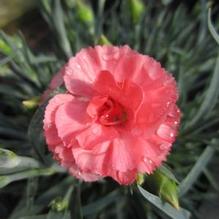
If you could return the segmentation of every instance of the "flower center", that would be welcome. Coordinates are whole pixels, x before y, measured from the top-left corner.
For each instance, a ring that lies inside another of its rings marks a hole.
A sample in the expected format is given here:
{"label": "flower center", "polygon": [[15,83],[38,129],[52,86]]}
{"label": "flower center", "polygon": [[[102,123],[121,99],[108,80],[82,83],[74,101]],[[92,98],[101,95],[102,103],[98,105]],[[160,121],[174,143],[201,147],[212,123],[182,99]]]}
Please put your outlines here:
{"label": "flower center", "polygon": [[127,118],[127,113],[126,113],[124,108],[122,105],[111,98],[109,97],[94,97],[88,106],[87,111],[90,116],[94,118],[101,124],[105,126],[112,126],[121,124],[125,122],[126,122]]}

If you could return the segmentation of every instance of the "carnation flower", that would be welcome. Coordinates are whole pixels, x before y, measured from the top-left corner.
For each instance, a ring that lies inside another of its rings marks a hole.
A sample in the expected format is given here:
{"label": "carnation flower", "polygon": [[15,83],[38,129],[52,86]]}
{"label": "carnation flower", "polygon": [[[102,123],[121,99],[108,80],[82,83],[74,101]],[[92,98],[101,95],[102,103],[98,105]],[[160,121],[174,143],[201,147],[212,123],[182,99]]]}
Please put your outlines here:
{"label": "carnation flower", "polygon": [[151,174],[166,158],[171,148],[176,136],[180,117],[180,112],[176,104],[178,93],[175,80],[159,63],[149,56],[140,54],[126,46],[117,47],[115,46],[96,46],[83,49],[64,66],[53,84],[60,84],[62,74],[67,92],[63,94],[57,94],[50,100],[45,110],[44,129],[46,140],[50,151],[54,154],[54,158],[59,161],[61,165],[67,168],[72,175],[85,181],[95,181],[105,177],[111,177],[118,182],[125,185],[130,184],[134,182],[138,173],[144,173]]}

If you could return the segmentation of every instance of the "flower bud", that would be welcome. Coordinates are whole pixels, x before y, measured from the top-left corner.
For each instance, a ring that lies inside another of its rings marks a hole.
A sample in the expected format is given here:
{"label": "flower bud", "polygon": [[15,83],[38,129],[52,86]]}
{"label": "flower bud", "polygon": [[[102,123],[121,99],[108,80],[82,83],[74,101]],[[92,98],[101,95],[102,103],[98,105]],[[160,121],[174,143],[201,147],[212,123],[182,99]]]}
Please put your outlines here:
{"label": "flower bud", "polygon": [[13,168],[17,166],[20,162],[21,161],[19,157],[14,153],[11,151],[1,148],[0,149],[0,169],[5,168]]}
{"label": "flower bud", "polygon": [[143,2],[141,1],[143,0],[129,0],[129,5],[131,13],[132,18],[134,23],[138,23],[140,20],[142,16],[145,9],[145,6]]}
{"label": "flower bud", "polygon": [[139,173],[137,175],[136,182],[138,185],[142,185],[144,182],[145,178],[145,174]]}
{"label": "flower bud", "polygon": [[6,186],[6,184],[7,186],[9,182],[9,178],[6,176],[0,176],[0,188],[2,188]]}
{"label": "flower bud", "polygon": [[22,101],[23,106],[27,109],[32,109],[36,108],[39,104],[40,99],[37,95],[36,97],[34,97],[30,99]]}
{"label": "flower bud", "polygon": [[91,8],[91,7],[86,4],[81,0],[77,0],[76,2],[76,6],[77,14],[80,20],[85,23],[88,24],[92,23],[93,21],[94,23],[94,17],[93,12]]}
{"label": "flower bud", "polygon": [[173,177],[169,177],[166,173],[168,172],[162,170],[162,168],[161,168],[157,170],[151,175],[146,178],[146,182],[154,194],[159,195],[160,198],[165,201],[172,205],[174,208],[179,209],[178,190],[178,188],[176,180],[173,179]]}
{"label": "flower bud", "polygon": [[10,55],[10,54],[12,51],[10,47],[8,46],[6,42],[1,39],[0,40],[0,52],[1,52],[5,55]]}
{"label": "flower bud", "polygon": [[68,207],[68,202],[60,197],[59,197],[55,199],[51,202],[50,206],[51,205],[52,210],[57,212],[61,212],[67,209]]}
{"label": "flower bud", "polygon": [[98,40],[97,44],[100,45],[113,45],[111,43],[106,36],[102,34]]}

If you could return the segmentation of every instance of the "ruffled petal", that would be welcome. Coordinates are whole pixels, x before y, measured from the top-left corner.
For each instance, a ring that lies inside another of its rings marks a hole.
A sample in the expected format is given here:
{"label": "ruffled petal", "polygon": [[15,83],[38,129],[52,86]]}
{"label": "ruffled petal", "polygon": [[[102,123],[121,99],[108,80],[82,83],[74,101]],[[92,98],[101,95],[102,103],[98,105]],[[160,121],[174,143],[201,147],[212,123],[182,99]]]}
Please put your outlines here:
{"label": "ruffled petal", "polygon": [[125,141],[121,138],[117,138],[115,139],[114,139],[108,152],[108,164],[109,168],[115,170],[123,172],[125,172],[133,170],[136,168],[135,162],[135,158],[133,157],[132,150],[129,149],[131,148],[127,146]]}
{"label": "ruffled petal", "polygon": [[43,129],[44,127],[44,133],[46,137],[46,141],[48,145],[51,150],[54,148],[52,147],[61,143],[61,140],[58,135],[55,123],[55,114],[57,110],[60,106],[73,100],[74,99],[72,95],[66,94],[58,94],[50,100],[46,108],[43,122],[44,124]]}
{"label": "ruffled petal", "polygon": [[117,137],[119,135],[115,128],[111,127],[106,127],[101,125],[97,123],[94,123],[88,128],[84,130],[77,134],[76,139],[77,140],[80,147],[87,149],[91,149],[97,145],[106,141],[108,141],[112,140]]}
{"label": "ruffled petal", "polygon": [[97,145],[92,149],[94,150],[88,150],[78,147],[79,148],[74,148],[72,149],[76,162],[76,163],[80,169],[87,171],[92,171],[93,173],[100,174],[103,176],[106,176],[109,168],[107,158],[106,160],[108,150],[110,146],[111,142],[107,141],[105,142]]}
{"label": "ruffled petal", "polygon": [[[112,74],[108,71],[101,71],[94,83],[94,89],[95,91],[103,96],[110,96],[121,104],[128,109],[131,108],[132,110],[136,110],[141,103],[143,98],[143,92],[141,88],[134,83],[128,80],[119,81],[115,81]],[[132,104],[130,104],[130,100],[132,100]]]}
{"label": "ruffled petal", "polygon": [[67,89],[71,93],[78,95],[85,96],[89,97],[93,95],[92,89],[93,83],[98,76],[101,71],[108,71],[114,74],[116,66],[117,66],[120,60],[121,56],[124,56],[124,53],[128,50],[130,50],[128,46],[119,47],[111,46],[97,46],[93,48],[82,49],[75,57],[71,58],[65,67],[64,80]]}
{"label": "ruffled petal", "polygon": [[62,140],[65,146],[71,146],[71,144],[74,144],[75,138],[75,134],[87,128],[90,124],[90,117],[86,114],[87,102],[82,101],[75,99],[71,101],[66,103],[59,107],[59,108],[56,113],[55,118],[55,123],[57,128],[58,134],[58,135]]}

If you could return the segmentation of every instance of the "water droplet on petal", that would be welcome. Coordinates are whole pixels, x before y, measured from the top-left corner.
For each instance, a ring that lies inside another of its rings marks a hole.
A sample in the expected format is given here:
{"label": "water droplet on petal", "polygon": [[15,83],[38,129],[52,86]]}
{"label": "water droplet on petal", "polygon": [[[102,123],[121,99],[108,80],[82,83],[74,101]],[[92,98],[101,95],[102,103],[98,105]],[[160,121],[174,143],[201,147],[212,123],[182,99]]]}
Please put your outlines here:
{"label": "water droplet on petal", "polygon": [[79,64],[75,64],[75,68],[76,68],[80,70],[81,70],[81,66]]}
{"label": "water droplet on petal", "polygon": [[170,137],[174,137],[174,133],[170,133]]}
{"label": "water droplet on petal", "polygon": [[151,165],[153,164],[153,161],[150,159],[146,157],[144,158],[143,159],[144,162],[147,166],[148,164]]}
{"label": "water droplet on petal", "polygon": [[160,149],[163,150],[168,150],[171,146],[171,144],[169,143],[163,143],[160,145]]}
{"label": "water droplet on petal", "polygon": [[161,124],[157,131],[157,135],[163,139],[167,140],[168,141],[172,142],[175,135],[175,130],[169,126],[165,124]]}
{"label": "water droplet on petal", "polygon": [[100,127],[97,126],[97,127],[92,128],[92,133],[96,135],[100,133],[101,131]]}

